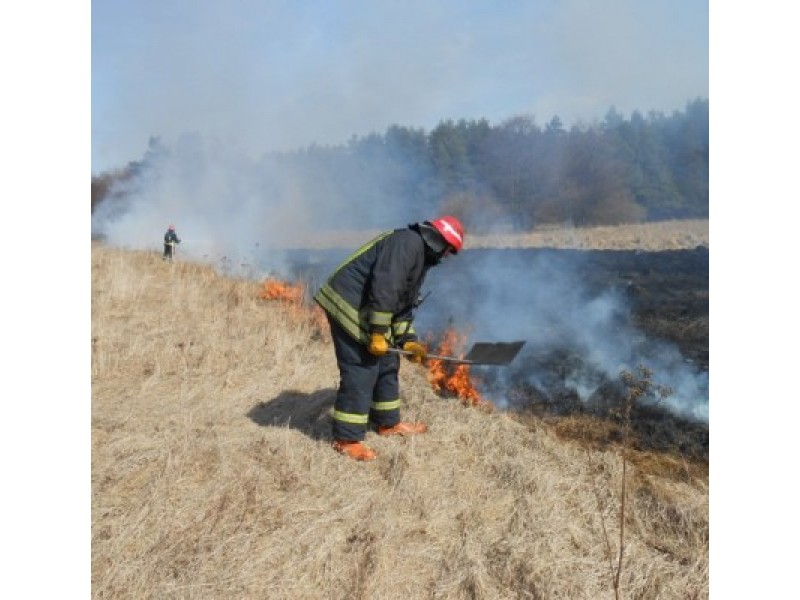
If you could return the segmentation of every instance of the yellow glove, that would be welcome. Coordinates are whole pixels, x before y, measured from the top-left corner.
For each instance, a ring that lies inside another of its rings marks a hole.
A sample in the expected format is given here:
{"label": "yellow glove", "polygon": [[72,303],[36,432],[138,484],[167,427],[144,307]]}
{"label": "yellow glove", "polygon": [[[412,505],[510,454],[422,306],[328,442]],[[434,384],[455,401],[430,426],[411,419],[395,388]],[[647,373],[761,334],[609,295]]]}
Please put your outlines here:
{"label": "yellow glove", "polygon": [[427,358],[427,351],[425,347],[419,343],[414,341],[408,341],[403,346],[403,350],[412,353],[412,355],[407,357],[412,363],[420,364]]}
{"label": "yellow glove", "polygon": [[389,348],[387,338],[381,333],[372,333],[370,337],[370,341],[368,345],[368,352],[376,356],[381,356],[387,353]]}

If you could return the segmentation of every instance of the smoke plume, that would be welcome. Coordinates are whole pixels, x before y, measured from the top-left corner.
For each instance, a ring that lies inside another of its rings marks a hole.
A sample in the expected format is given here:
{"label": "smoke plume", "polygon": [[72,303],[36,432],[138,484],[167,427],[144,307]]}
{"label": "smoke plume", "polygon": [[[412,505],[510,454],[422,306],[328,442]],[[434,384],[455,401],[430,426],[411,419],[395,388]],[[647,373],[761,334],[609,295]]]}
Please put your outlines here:
{"label": "smoke plume", "polygon": [[430,272],[430,296],[421,310],[417,323],[420,329],[441,329],[449,324],[468,330],[470,343],[481,341],[495,342],[524,340],[527,344],[510,366],[473,368],[477,377],[485,377],[492,385],[488,393],[498,405],[508,407],[513,403],[505,393],[523,383],[547,395],[573,393],[582,402],[588,402],[606,386],[619,381],[622,372],[636,373],[640,365],[652,371],[654,383],[670,390],[662,405],[681,417],[708,422],[708,374],[687,360],[673,343],[647,337],[631,323],[631,308],[624,286],[600,286],[587,284],[585,259],[578,253],[561,251],[477,250],[459,256]]}

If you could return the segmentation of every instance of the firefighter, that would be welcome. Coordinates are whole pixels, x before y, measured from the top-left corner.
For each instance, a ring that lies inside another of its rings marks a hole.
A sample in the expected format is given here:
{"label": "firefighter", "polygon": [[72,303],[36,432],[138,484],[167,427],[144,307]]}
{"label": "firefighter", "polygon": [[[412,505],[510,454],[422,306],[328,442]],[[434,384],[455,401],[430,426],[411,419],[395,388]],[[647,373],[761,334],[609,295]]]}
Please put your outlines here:
{"label": "firefighter", "polygon": [[181,241],[176,234],[174,225],[169,225],[168,229],[164,236],[164,245],[163,260],[172,260],[175,253],[175,245],[181,243]]}
{"label": "firefighter", "polygon": [[355,460],[368,461],[376,459],[376,452],[362,443],[370,423],[379,435],[412,435],[427,432],[425,423],[401,421],[398,376],[400,355],[389,352],[390,346],[410,352],[409,360],[420,365],[426,358],[427,350],[418,340],[412,323],[419,293],[428,270],[450,254],[457,254],[463,247],[464,229],[459,220],[451,216],[443,216],[434,220],[411,224],[406,228],[384,232],[357,250],[338,267],[314,297],[328,317],[340,379],[334,406],[332,428],[332,445],[335,450]]}

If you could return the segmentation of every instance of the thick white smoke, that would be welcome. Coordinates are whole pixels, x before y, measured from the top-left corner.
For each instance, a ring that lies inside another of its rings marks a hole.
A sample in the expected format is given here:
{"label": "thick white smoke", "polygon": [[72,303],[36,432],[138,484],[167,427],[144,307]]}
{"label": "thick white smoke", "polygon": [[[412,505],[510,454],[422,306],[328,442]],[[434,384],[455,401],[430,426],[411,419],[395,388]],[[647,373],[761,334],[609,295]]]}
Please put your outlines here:
{"label": "thick white smoke", "polygon": [[225,266],[228,271],[244,266],[246,273],[257,267],[258,273],[271,272],[287,275],[284,250],[318,246],[325,233],[367,228],[385,222],[403,225],[414,218],[407,199],[390,194],[381,176],[381,157],[375,158],[358,173],[338,173],[338,181],[330,181],[331,169],[323,170],[324,177],[315,177],[314,167],[300,168],[296,160],[288,161],[277,155],[267,155],[255,161],[228,145],[194,134],[182,136],[173,148],[169,148],[152,139],[149,150],[131,178],[118,183],[98,206],[92,218],[92,232],[112,245],[137,249],[160,249],[167,226],[174,224],[181,243],[177,251],[184,257]]}

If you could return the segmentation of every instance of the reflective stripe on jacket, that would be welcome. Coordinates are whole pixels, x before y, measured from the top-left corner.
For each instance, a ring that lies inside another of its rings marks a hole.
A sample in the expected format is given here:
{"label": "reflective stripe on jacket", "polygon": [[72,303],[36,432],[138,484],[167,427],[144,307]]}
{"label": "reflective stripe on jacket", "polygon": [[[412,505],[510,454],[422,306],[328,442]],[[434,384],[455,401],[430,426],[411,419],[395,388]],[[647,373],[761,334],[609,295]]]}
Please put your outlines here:
{"label": "reflective stripe on jacket", "polygon": [[316,302],[355,339],[366,345],[369,341],[369,333],[375,331],[384,333],[390,341],[417,339],[411,323],[413,308],[428,269],[425,263],[425,248],[423,238],[413,229],[399,229],[381,234],[358,249],[343,262],[314,296]]}

